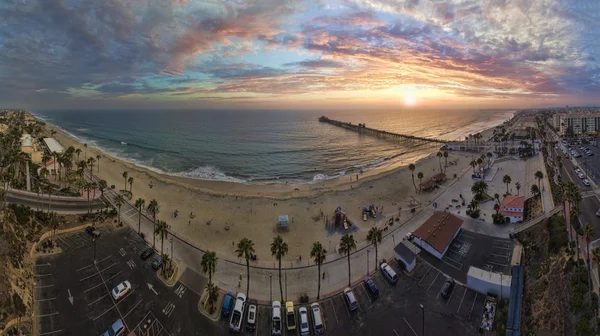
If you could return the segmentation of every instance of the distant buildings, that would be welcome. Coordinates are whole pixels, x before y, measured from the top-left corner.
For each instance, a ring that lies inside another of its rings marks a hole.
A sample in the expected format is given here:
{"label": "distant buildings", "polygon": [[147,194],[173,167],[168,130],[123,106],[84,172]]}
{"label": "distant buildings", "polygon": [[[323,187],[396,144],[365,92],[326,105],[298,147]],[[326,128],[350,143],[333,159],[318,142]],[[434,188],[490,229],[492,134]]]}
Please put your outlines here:
{"label": "distant buildings", "polygon": [[568,128],[572,129],[573,134],[583,134],[595,132],[600,132],[600,109],[596,108],[576,108],[556,113],[552,116],[552,126],[559,131],[563,135],[567,134]]}
{"label": "distant buildings", "polygon": [[523,220],[524,208],[524,196],[520,196],[506,195],[503,199],[500,205],[500,210],[499,212],[505,219],[511,223],[515,223]]}

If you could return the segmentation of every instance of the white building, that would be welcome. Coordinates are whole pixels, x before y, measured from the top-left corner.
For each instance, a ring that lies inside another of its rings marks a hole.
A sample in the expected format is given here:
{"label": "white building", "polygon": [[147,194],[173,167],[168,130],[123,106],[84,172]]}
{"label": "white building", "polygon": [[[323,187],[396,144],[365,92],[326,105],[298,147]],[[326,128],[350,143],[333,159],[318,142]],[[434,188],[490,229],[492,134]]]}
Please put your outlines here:
{"label": "white building", "polygon": [[416,265],[416,257],[420,250],[419,248],[412,244],[404,240],[394,247],[394,253],[396,260],[403,262],[408,272],[412,271]]}
{"label": "white building", "polygon": [[414,232],[412,234],[414,244],[430,253],[439,259],[440,259],[444,256],[453,240],[459,234],[463,221],[463,220],[456,216],[446,212],[440,211],[436,211],[433,215]]}
{"label": "white building", "polygon": [[491,272],[471,266],[470,265],[467,275],[467,287],[475,291],[485,295],[488,293],[492,293],[503,298],[508,298],[510,294],[512,279],[512,275],[504,275],[500,273]]}
{"label": "white building", "polygon": [[51,153],[55,152],[59,154],[62,154],[64,151],[64,147],[57,141],[53,138],[44,138],[43,140],[47,147],[50,152]]}
{"label": "white building", "polygon": [[569,113],[558,113],[554,115],[554,123],[555,128],[559,129],[561,134],[566,134],[567,129],[570,127],[572,128],[574,134],[578,134],[596,132],[600,132],[600,112],[592,112],[590,113],[579,113],[575,114]]}
{"label": "white building", "polygon": [[515,223],[523,220],[524,212],[524,196],[520,196],[506,195],[502,200],[500,205],[500,209],[499,213],[507,220],[511,223]]}

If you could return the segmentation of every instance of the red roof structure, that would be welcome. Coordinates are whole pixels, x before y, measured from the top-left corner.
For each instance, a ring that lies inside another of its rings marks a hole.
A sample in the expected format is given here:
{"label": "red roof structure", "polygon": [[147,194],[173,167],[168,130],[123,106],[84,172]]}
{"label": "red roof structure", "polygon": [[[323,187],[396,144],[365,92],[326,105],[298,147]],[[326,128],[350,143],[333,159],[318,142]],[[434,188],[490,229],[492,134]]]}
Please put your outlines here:
{"label": "red roof structure", "polygon": [[463,220],[456,216],[450,213],[441,211],[436,211],[433,215],[414,232],[413,235],[428,243],[432,247],[439,252],[443,253],[448,245],[450,244],[454,237],[457,230],[461,228]]}
{"label": "red roof structure", "polygon": [[[500,206],[500,215],[505,216],[522,217],[524,208],[524,196],[506,195],[502,200]],[[520,210],[510,210],[513,209],[522,209]]]}

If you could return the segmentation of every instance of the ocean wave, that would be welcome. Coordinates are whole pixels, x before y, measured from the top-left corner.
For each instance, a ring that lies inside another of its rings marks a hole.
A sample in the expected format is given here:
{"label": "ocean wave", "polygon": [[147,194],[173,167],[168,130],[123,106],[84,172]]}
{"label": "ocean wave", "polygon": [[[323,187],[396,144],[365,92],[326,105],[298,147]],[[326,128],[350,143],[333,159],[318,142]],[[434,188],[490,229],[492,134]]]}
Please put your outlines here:
{"label": "ocean wave", "polygon": [[247,180],[241,179],[227,175],[219,169],[215,167],[211,166],[201,166],[193,169],[178,173],[170,174],[177,176],[192,178],[207,180],[213,180],[230,182],[241,183],[247,183]]}
{"label": "ocean wave", "polygon": [[86,128],[85,128],[77,128],[74,130],[81,132],[86,132],[90,130]]}

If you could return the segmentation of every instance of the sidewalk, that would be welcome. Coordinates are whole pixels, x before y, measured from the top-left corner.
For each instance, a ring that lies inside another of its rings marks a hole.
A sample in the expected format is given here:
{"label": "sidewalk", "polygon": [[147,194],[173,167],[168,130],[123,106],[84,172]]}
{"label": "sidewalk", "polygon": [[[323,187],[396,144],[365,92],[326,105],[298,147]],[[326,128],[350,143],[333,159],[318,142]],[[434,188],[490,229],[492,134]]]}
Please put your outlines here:
{"label": "sidewalk", "polygon": [[542,186],[539,186],[542,191],[541,192],[542,207],[544,212],[548,212],[555,208],[552,196],[552,192],[550,184],[548,179],[548,175],[545,162],[543,157],[540,153],[539,157],[541,168],[542,173],[544,174],[544,178],[542,180]]}

